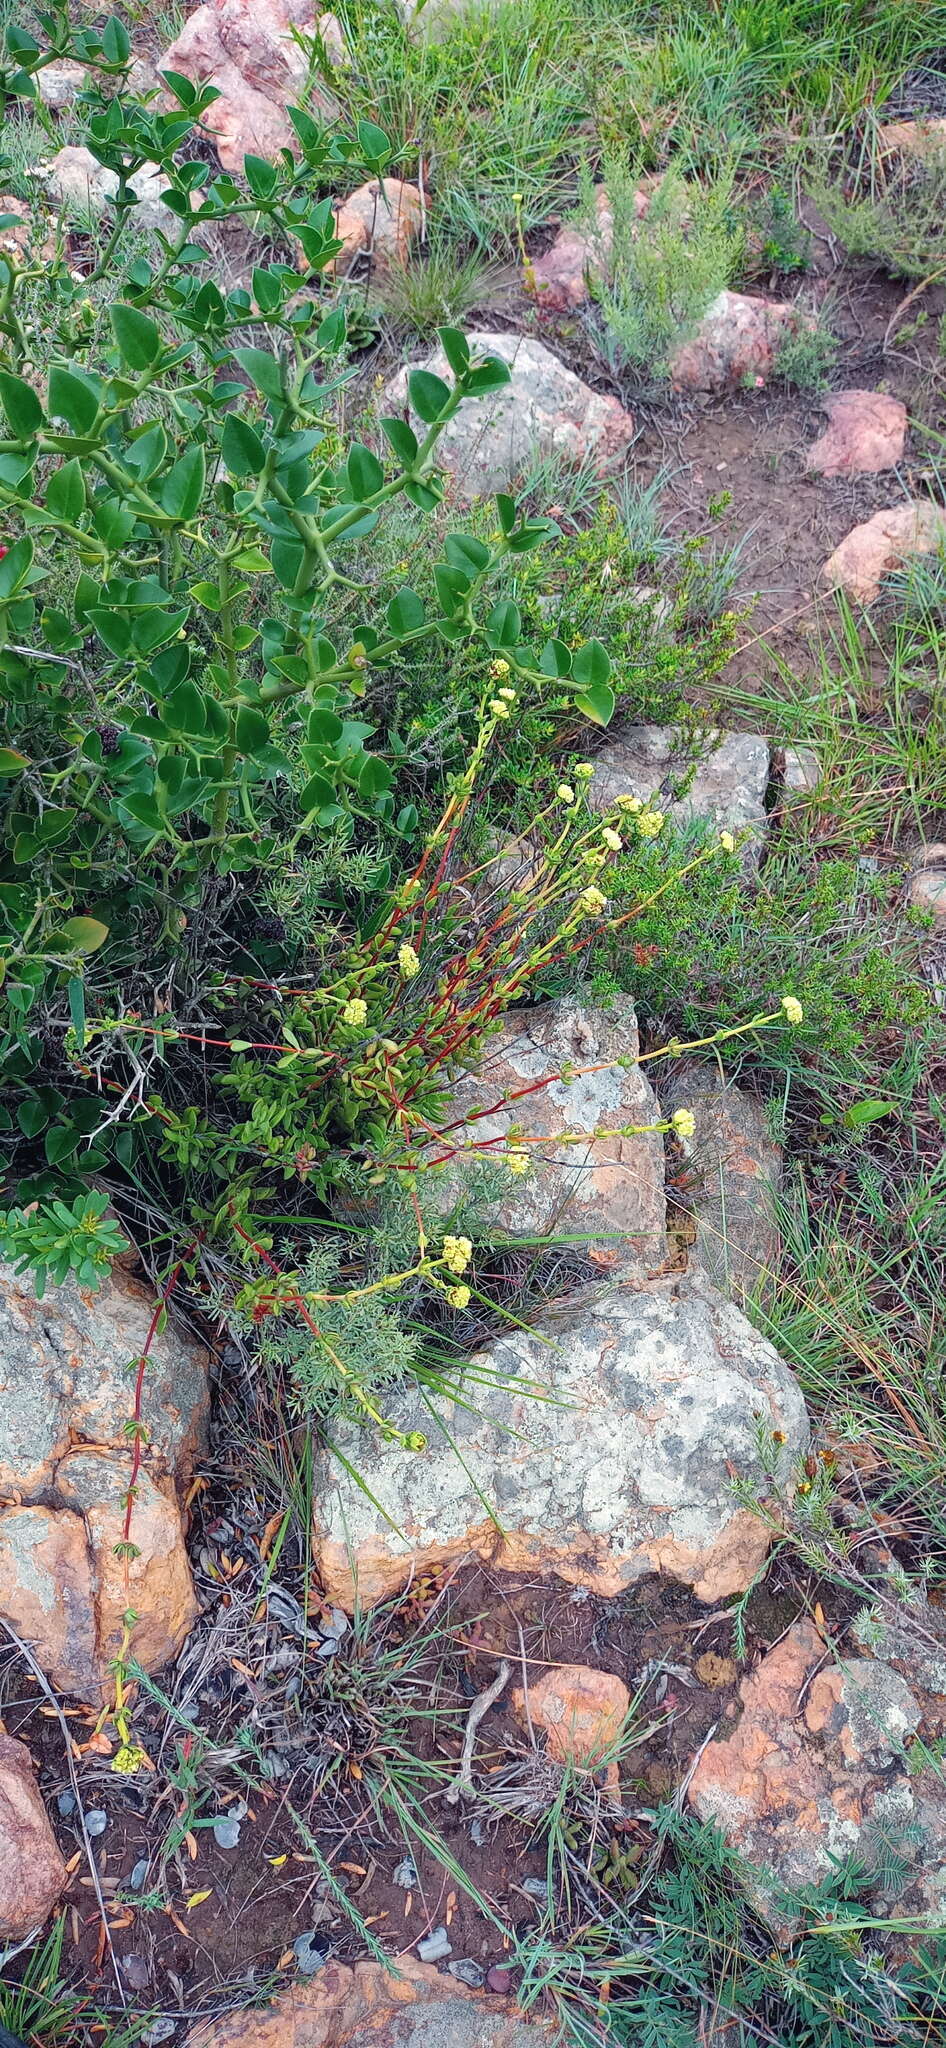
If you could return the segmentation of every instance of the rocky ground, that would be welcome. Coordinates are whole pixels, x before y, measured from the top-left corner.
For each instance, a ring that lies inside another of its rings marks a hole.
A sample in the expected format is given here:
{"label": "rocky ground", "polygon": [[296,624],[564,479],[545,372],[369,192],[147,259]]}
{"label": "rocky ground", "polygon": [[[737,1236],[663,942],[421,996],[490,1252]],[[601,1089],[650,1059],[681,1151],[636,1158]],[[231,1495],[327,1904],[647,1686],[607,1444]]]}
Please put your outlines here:
{"label": "rocky ground", "polygon": [[[751,1870],[751,1906],[772,1944],[792,1942],[800,1894],[853,1855],[864,1865],[864,1917],[938,1929],[946,1911],[946,1625],[936,1571],[919,1597],[909,1531],[881,1511],[860,1524],[835,1576],[798,1528],[799,1502],[839,1467],[858,1511],[871,1481],[870,1446],[832,1441],[795,1368],[747,1313],[748,1299],[782,1258],[776,1207],[787,1165],[759,1093],[697,1053],[658,1073],[629,997],[600,1005],[588,995],[511,1013],[477,1074],[456,1077],[449,1121],[486,1139],[515,1130],[517,1090],[535,1088],[536,1169],[491,1215],[519,1286],[538,1238],[560,1245],[524,1324],[494,1320],[447,1399],[414,1388],[387,1403],[399,1441],[343,1425],[303,1463],[310,1493],[286,1503],[285,1475],[303,1433],[184,1286],[156,1331],[153,1289],[133,1253],[97,1295],[70,1283],[38,1299],[26,1278],[0,1271],[0,1633],[5,1639],[0,1747],[0,1955],[15,1973],[52,1912],[63,1910],[67,1964],[112,2019],[127,2010],[147,2048],[173,2038],[206,2048],[533,2047],[557,2039],[562,2014],[529,1967],[569,1886],[573,1926],[604,1925],[614,1893],[633,1916],[638,1883],[659,1861],[658,1806],[713,1824]],[[810,662],[839,591],[861,611],[875,605],[892,570],[943,551],[946,518],[924,428],[942,416],[931,326],[885,350],[909,286],[845,255],[810,205],[814,259],[804,290],[724,290],[672,355],[669,391],[635,397],[591,359],[585,314],[614,226],[600,186],[591,229],[546,224],[512,286],[464,323],[474,345],[509,362],[512,380],[495,401],[462,407],[441,443],[454,506],[474,505],[545,457],[613,480],[629,461],[640,484],[670,466],[665,500],[681,535],[702,530],[707,495],[724,494],[719,535],[742,541],[733,604],[757,596],[725,675],[734,700],[727,730],[708,722],[695,775],[676,793],[686,756],[676,729],[624,719],[595,754],[590,804],[660,801],[672,827],[705,822],[737,839],[746,902],[767,889],[767,862],[793,808],[830,803],[818,747],[791,743],[747,702],[763,668]],[[189,14],[169,48],[142,26],[139,83],[163,67],[217,86],[206,141],[226,171],[292,144],[285,103],[301,87],[330,115],[291,28],[316,29],[337,66],[358,62],[337,19],[279,1],[212,0]],[[339,273],[366,287],[423,248],[428,193],[408,176],[338,195]],[[145,1354],[146,1451],[136,1479],[132,1649],[143,1766],[122,1771],[101,1723],[111,1664],[127,1637],[127,1581],[116,1560],[131,1466],[129,1362]],[[941,979],[946,890],[942,821],[917,816],[903,844],[881,846],[894,910],[920,909],[928,981]],[[115,187],[73,140],[41,168],[45,233],[64,220],[78,268]],[[830,287],[842,348],[836,389],[785,392],[778,348],[814,321]],[[407,415],[405,348],[373,333],[356,365],[363,403]],[[530,846],[512,837],[494,853],[492,889],[528,887]],[[80,74],[66,63],[43,75],[46,101],[69,134]],[[604,1136],[600,1130],[692,1110],[699,1136]],[[924,120],[888,123],[883,148],[906,155],[928,144]],[[718,2027],[706,2006],[704,2048],[779,2037]],[[608,2031],[604,1992],[574,2040],[644,2039]],[[231,286],[253,265],[251,248],[217,251]],[[150,226],[161,226],[160,184],[141,177]],[[407,353],[440,373],[442,355],[419,341]],[[653,199],[653,177],[636,194],[640,220]],[[562,1860],[550,1875],[550,1814]],[[247,1476],[246,1443],[266,1453]]]}

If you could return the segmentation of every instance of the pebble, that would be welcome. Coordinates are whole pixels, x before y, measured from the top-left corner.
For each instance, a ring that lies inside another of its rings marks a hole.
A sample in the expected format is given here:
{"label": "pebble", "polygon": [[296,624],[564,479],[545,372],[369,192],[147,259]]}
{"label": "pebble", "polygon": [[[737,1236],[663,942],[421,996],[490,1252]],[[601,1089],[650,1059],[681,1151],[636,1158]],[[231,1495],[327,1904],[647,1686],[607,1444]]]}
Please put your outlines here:
{"label": "pebble", "polygon": [[485,1978],[485,1972],[482,1966],[473,1959],[459,1959],[448,1964],[448,1972],[456,1979],[469,1988],[476,1990],[483,1988]]}
{"label": "pebble", "polygon": [[176,2021],[168,2017],[159,2017],[139,2035],[139,2039],[144,2048],[157,2048],[157,2044],[165,2042],[173,2036],[176,2030]]}
{"label": "pebble", "polygon": [[140,1991],[147,1989],[151,1981],[151,1973],[148,1965],[143,1957],[134,1952],[123,1957],[121,1963],[122,1973],[126,1982],[133,1990]]}
{"label": "pebble", "polygon": [[300,1973],[304,1975],[314,1975],[323,1967],[327,1959],[329,1950],[322,1935],[312,1929],[295,1938],[293,1949]]}
{"label": "pebble", "polygon": [[57,1798],[57,1808],[60,1815],[65,1818],[73,1814],[76,1808],[76,1800],[75,1795],[70,1789],[60,1793]]}
{"label": "pebble", "polygon": [[350,1626],[349,1616],[341,1608],[332,1607],[329,1622],[323,1621],[319,1624],[319,1633],[325,1638],[332,1638],[338,1641],[346,1634]]}
{"label": "pebble", "polygon": [[425,1963],[434,1963],[451,1955],[452,1947],[445,1927],[441,1925],[436,1928],[423,1940],[417,1944],[417,1953],[419,1960]]}
{"label": "pebble", "polygon": [[149,1868],[149,1858],[142,1857],[135,1863],[128,1880],[128,1889],[140,1892],[146,1884]]}
{"label": "pebble", "polygon": [[240,1818],[232,1815],[224,1815],[214,1820],[212,1829],[214,1840],[218,1847],[225,1850],[234,1850],[239,1846],[241,1826]]}
{"label": "pebble", "polygon": [[399,1887],[409,1891],[417,1888],[419,1881],[416,1865],[410,1856],[406,1856],[393,1872],[392,1882]]}
{"label": "pebble", "polygon": [[470,1827],[470,1837],[476,1847],[485,1847],[486,1837],[481,1819],[477,1816],[472,1821]]}
{"label": "pebble", "polygon": [[103,1809],[90,1809],[85,1816],[86,1831],[90,1839],[94,1839],[103,1834],[108,1825],[108,1815]]}
{"label": "pebble", "polygon": [[490,1991],[501,1994],[508,1994],[513,1988],[513,1970],[505,1965],[493,1965],[486,1971],[485,1987]]}
{"label": "pebble", "polygon": [[522,1882],[522,1888],[529,1896],[546,1902],[548,1894],[548,1888],[546,1880],[538,1877],[531,1876],[525,1878]]}

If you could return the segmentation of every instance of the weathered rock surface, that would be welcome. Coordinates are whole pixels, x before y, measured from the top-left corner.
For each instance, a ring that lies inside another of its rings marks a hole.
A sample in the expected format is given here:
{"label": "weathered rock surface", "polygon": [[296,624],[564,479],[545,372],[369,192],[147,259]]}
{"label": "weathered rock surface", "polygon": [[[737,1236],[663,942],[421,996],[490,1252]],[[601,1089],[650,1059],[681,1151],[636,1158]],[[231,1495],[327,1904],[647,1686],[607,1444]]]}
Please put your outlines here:
{"label": "weathered rock surface", "polygon": [[201,2023],[187,2035],[187,2048],[546,2048],[556,2029],[540,2020],[524,2020],[508,2000],[475,1992],[407,1954],[392,1958],[393,1971],[369,1959],[350,1966],[329,1960],[313,1979],[294,1983],[270,2006],[232,2012],[215,2021]]}
{"label": "weathered rock surface", "polygon": [[[120,187],[117,173],[99,163],[85,146],[66,145],[36,174],[43,179],[51,198],[64,212],[80,221],[95,220],[104,213]],[[139,227],[173,233],[179,229],[180,222],[164,203],[162,197],[167,181],[157,164],[145,163],[128,181],[139,199],[132,218]]]}
{"label": "weathered rock surface", "polygon": [[888,123],[880,128],[879,137],[882,148],[887,152],[926,162],[938,163],[941,159],[946,161],[946,117],[926,117],[921,119]]}
{"label": "weathered rock surface", "polygon": [[924,849],[922,859],[912,875],[908,885],[908,900],[914,907],[934,914],[938,920],[946,920],[946,843],[935,842],[930,844]]}
{"label": "weathered rock surface", "polygon": [[831,589],[842,589],[854,600],[866,605],[877,599],[884,577],[914,557],[932,554],[946,546],[946,510],[929,500],[906,502],[879,512],[853,529],[829,558],[822,571],[822,580]]}
{"label": "weathered rock surface", "polygon": [[[615,399],[594,392],[545,347],[529,337],[500,332],[475,331],[467,335],[474,356],[497,356],[510,365],[511,381],[503,389],[484,398],[465,400],[437,443],[437,460],[453,477],[455,494],[461,503],[509,487],[537,456],[558,454],[576,461],[592,455],[603,474],[625,454],[635,435],[634,420]],[[408,402],[408,370],[403,368],[385,387],[380,406],[381,413],[404,412]],[[439,350],[422,365],[449,382],[450,374],[444,354]]]}
{"label": "weathered rock surface", "polygon": [[734,1469],[766,1493],[758,1449],[758,1426],[783,1434],[784,1480],[808,1439],[803,1398],[788,1368],[735,1307],[697,1277],[639,1291],[579,1292],[566,1311],[495,1342],[472,1360],[472,1375],[440,1409],[443,1433],[415,1391],[392,1397],[385,1410],[399,1431],[423,1431],[431,1441],[423,1454],[346,1427],[335,1428],[334,1445],[359,1473],[363,1489],[330,1454],[322,1460],[315,1489],[314,1556],[329,1598],[351,1609],[357,1594],[364,1606],[401,1589],[411,1575],[476,1556],[501,1569],[550,1572],[607,1596],[619,1593],[648,1573],[662,1572],[691,1584],[700,1600],[715,1601],[749,1585],[771,1541],[762,1518],[737,1504],[730,1482]]}
{"label": "weathered rock surface", "polygon": [[618,1676],[593,1668],[579,1665],[559,1665],[547,1670],[529,1690],[527,1715],[524,1689],[518,1687],[512,1694],[513,1711],[523,1725],[544,1732],[546,1752],[558,1762],[588,1767],[596,1764],[617,1739],[632,1705],[629,1691]]}
{"label": "weathered rock surface", "polygon": [[67,1873],[48,1820],[36,1782],[27,1747],[0,1731],[0,1940],[18,1942],[43,1925],[65,1886]]}
{"label": "weathered rock surface", "polygon": [[35,75],[35,83],[39,97],[48,108],[57,111],[74,104],[86,85],[88,73],[85,67],[71,60],[60,59],[42,68]]}
{"label": "weathered rock surface", "polygon": [[742,848],[742,861],[749,871],[758,865],[766,828],[764,801],[770,773],[770,754],[767,742],[759,736],[739,733],[707,735],[705,754],[698,761],[687,794],[674,802],[662,793],[690,774],[686,750],[671,728],[639,725],[605,747],[596,759],[594,776],[589,785],[589,802],[599,813],[607,810],[624,794],[647,802],[652,798],[673,825],[682,828],[694,820],[706,820],[718,829],[736,834],[748,828],[753,835]]}
{"label": "weathered rock surface", "polygon": [[[503,1232],[519,1237],[574,1236],[604,1264],[652,1270],[667,1258],[664,1146],[659,1132],[628,1136],[610,1135],[630,1125],[651,1126],[660,1120],[658,1099],[636,1063],[639,1047],[636,1016],[630,999],[620,997],[609,1012],[562,1001],[508,1014],[500,1032],[489,1041],[479,1070],[454,1084],[442,1123],[449,1144],[475,1147],[428,1177],[426,1185],[443,1215],[452,1208],[483,1160],[501,1165],[504,1156],[516,1151],[516,1129],[543,1142],[522,1147],[530,1163],[527,1175],[508,1178],[508,1189],[491,1205],[481,1204]],[[568,1080],[560,1078],[563,1067],[600,1069]]]}
{"label": "weathered rock surface", "polygon": [[298,144],[286,111],[287,104],[304,97],[307,108],[322,119],[334,119],[339,105],[324,83],[309,81],[308,53],[294,40],[293,29],[320,38],[331,63],[345,62],[345,42],[335,15],[316,14],[311,0],[210,0],[190,14],[179,37],[165,53],[158,69],[176,71],[197,84],[212,83],[220,95],[202,118],[224,170],[240,174],[246,153],[272,158],[283,148],[296,149]]}
{"label": "weathered rock surface", "polygon": [[148,1341],[154,1305],[149,1291],[118,1266],[98,1293],[70,1282],[37,1301],[28,1279],[0,1266],[0,1612],[30,1645],[54,1685],[88,1698],[98,1693],[122,1636],[121,1615],[130,1603],[139,1615],[131,1647],[146,1668],[156,1669],[177,1651],[197,1613],[176,1492],[189,1478],[208,1408],[207,1353],[170,1323],[152,1339],[141,1407],[148,1437],[133,1510],[132,1537],[139,1555],[125,1568],[114,1552],[123,1535],[124,1499],[132,1469],[127,1433],[133,1398],[132,1366]]}
{"label": "weathered rock surface", "polygon": [[812,793],[820,786],[822,779],[821,763],[817,754],[811,747],[802,746],[788,746],[784,749],[781,782],[783,799],[797,797]]}
{"label": "weathered rock surface", "polygon": [[[150,1290],[117,1267],[98,1292],[71,1282],[50,1289],[38,1302],[29,1279],[0,1262],[0,1494],[36,1500],[50,1483],[55,1462],[77,1441],[125,1448],[133,1385],[128,1368],[145,1349],[152,1321],[154,1298]],[[143,1386],[143,1419],[148,1429],[148,1459],[185,1478],[198,1445],[207,1409],[207,1352],[170,1322],[152,1341]]]}
{"label": "weathered rock surface", "polygon": [[421,196],[418,187],[395,178],[371,180],[348,196],[336,210],[335,231],[344,246],[335,260],[337,270],[345,272],[358,255],[366,251],[370,256],[373,269],[380,271],[406,262],[413,242],[420,231],[423,215]]}
{"label": "weathered rock surface", "polygon": [[765,383],[775,367],[778,350],[785,337],[797,330],[802,320],[795,305],[725,290],[720,293],[703,316],[694,335],[675,349],[670,362],[671,381],[677,391],[717,393],[746,384],[758,386]]}
{"label": "weathered rock surface", "polygon": [[898,1911],[916,1906],[938,1922],[946,1899],[946,1793],[935,1771],[911,1778],[902,1757],[921,1719],[920,1709],[904,1679],[884,1663],[858,1658],[838,1666],[829,1661],[825,1643],[811,1623],[797,1622],[741,1685],[742,1717],[729,1739],[714,1741],[702,1754],[689,1788],[689,1799],[701,1818],[714,1820],[756,1873],[755,1894],[760,1908],[779,1930],[790,1931],[795,1916],[777,1888],[815,1884],[830,1873],[834,1859],[856,1852],[870,1867],[878,1832],[895,1835],[899,1852],[913,1864],[906,1898],[898,1901]]}
{"label": "weathered rock surface", "polygon": [[829,421],[827,429],[808,451],[805,460],[805,470],[828,477],[878,473],[896,466],[903,458],[907,423],[906,409],[900,400],[883,393],[852,389],[826,395],[821,403]]}
{"label": "weathered rock surface", "polygon": [[762,1104],[734,1084],[721,1079],[717,1069],[699,1062],[673,1064],[662,1087],[662,1106],[667,1116],[684,1106],[693,1112],[697,1126],[693,1138],[681,1141],[687,1158],[697,1235],[694,1255],[716,1286],[737,1298],[750,1292],[775,1258],[780,1243],[773,1208],[781,1174],[782,1150],[769,1136]]}

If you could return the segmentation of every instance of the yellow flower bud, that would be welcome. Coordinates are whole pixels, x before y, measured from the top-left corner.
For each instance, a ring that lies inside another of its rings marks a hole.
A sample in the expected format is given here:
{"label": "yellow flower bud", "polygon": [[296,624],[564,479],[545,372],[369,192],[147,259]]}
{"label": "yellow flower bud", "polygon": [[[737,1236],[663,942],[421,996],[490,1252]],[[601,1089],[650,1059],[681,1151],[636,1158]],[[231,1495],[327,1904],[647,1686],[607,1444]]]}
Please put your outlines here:
{"label": "yellow flower bud", "polygon": [[403,943],[399,947],[397,957],[398,967],[402,978],[406,981],[416,977],[420,969],[420,962],[419,957],[413,946],[407,943]]}
{"label": "yellow flower bud", "polygon": [[803,1018],[803,1006],[795,996],[787,995],[782,998],[781,1007],[787,1021],[791,1026],[799,1025]]}

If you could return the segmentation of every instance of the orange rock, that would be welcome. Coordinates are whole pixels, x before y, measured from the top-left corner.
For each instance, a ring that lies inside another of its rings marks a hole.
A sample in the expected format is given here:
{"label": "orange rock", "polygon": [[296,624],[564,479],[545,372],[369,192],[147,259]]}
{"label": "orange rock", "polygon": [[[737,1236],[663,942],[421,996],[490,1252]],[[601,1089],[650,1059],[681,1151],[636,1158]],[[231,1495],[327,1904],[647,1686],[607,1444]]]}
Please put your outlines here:
{"label": "orange rock", "polygon": [[347,1965],[330,1961],[310,1981],[294,1983],[269,2007],[234,2012],[190,2030],[186,2048],[434,2048],[435,2041],[451,2048],[546,2048],[556,2030],[550,2022],[523,2019],[509,2001],[475,1992],[408,1955],[392,1957],[390,1970],[374,1960]]}
{"label": "orange rock", "polygon": [[859,389],[853,389],[827,395],[821,403],[829,421],[828,428],[806,453],[805,469],[826,476],[871,474],[895,467],[903,457],[907,420],[906,408],[901,401],[886,394]]}
{"label": "orange rock", "polygon": [[345,45],[340,27],[333,14],[315,16],[311,0],[209,0],[191,13],[178,37],[161,59],[159,71],[174,70],[197,84],[212,83],[220,95],[203,115],[203,124],[214,143],[223,169],[239,175],[246,153],[272,158],[281,149],[299,147],[285,108],[294,100],[303,100],[313,114],[329,120],[338,114],[337,100],[318,78],[312,81],[306,48],[294,38],[294,29],[319,38],[332,63],[344,61]]}
{"label": "orange rock", "polygon": [[0,1731],[0,1940],[19,1941],[46,1920],[65,1886],[67,1874],[36,1784],[28,1749]]}
{"label": "orange rock", "polygon": [[344,200],[336,212],[335,233],[344,245],[335,261],[339,271],[346,271],[361,252],[368,252],[377,270],[406,262],[412,243],[420,231],[423,215],[421,196],[418,187],[394,178],[367,182]]}
{"label": "orange rock", "polygon": [[198,1613],[177,1503],[160,1490],[145,1468],[138,1474],[131,1521],[131,1540],[139,1554],[125,1563],[115,1550],[123,1541],[126,1496],[131,1470],[131,1458],[96,1448],[71,1453],[58,1467],[56,1479],[60,1499],[83,1514],[92,1556],[97,1649],[103,1675],[122,1642],[124,1613],[130,1606],[138,1616],[131,1637],[132,1654],[145,1669],[156,1669],[171,1659],[181,1647]]}
{"label": "orange rock", "polygon": [[946,919],[946,843],[930,843],[924,850],[922,861],[910,879],[908,894],[910,905],[931,913],[941,922]]}
{"label": "orange rock", "polygon": [[936,164],[941,159],[946,160],[946,118],[928,118],[884,124],[879,131],[879,140],[884,151]]}
{"label": "orange rock", "polygon": [[[606,270],[613,244],[613,214],[606,187],[598,186],[594,194],[595,222],[587,227],[572,225],[562,228],[548,250],[534,261],[531,268],[538,306],[543,311],[566,312],[584,303],[589,294],[589,279],[600,277]],[[637,222],[645,217],[663,175],[658,172],[645,177],[632,197]]]}
{"label": "orange rock", "polygon": [[631,1702],[627,1686],[615,1675],[580,1665],[563,1665],[547,1671],[537,1683],[529,1688],[527,1715],[524,1690],[518,1688],[511,1697],[515,1714],[526,1727],[530,1716],[533,1727],[545,1731],[547,1753],[559,1762],[592,1767],[614,1743],[629,1713]]}
{"label": "orange rock", "polygon": [[98,1659],[93,1598],[92,1563],[83,1517],[70,1509],[23,1505],[0,1512],[0,1612],[32,1650],[55,1689],[92,1698],[105,1672]]}
{"label": "orange rock", "polygon": [[736,388],[746,383],[763,385],[773,370],[779,343],[802,323],[794,305],[725,290],[711,303],[690,340],[679,345],[671,358],[670,373],[675,390],[717,392]]}
{"label": "orange rock", "polygon": [[829,558],[822,571],[822,580],[831,589],[841,588],[856,602],[866,605],[877,599],[884,577],[914,557],[932,554],[946,545],[946,510],[928,499],[905,502],[877,513],[853,529]]}

